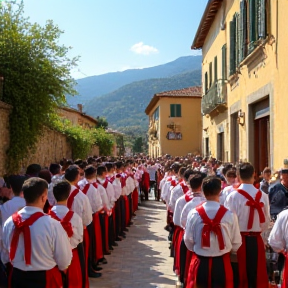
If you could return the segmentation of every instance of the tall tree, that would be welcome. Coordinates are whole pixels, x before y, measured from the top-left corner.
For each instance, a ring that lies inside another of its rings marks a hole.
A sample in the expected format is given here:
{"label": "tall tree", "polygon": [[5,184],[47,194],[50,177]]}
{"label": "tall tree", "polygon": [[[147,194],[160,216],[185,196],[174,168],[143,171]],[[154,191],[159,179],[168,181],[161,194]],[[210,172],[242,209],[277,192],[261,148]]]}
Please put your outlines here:
{"label": "tall tree", "polygon": [[0,73],[4,78],[4,84],[3,101],[12,105],[13,107],[10,117],[10,146],[7,152],[8,156],[8,171],[12,172],[16,172],[19,167],[19,163],[35,145],[43,125],[49,123],[49,116],[53,114],[56,106],[65,103],[65,94],[75,95],[76,93],[73,88],[75,83],[70,74],[71,69],[75,67],[77,63],[78,57],[72,58],[67,57],[71,48],[59,44],[59,39],[62,33],[58,26],[54,24],[52,20],[48,20],[43,27],[36,23],[31,23],[28,18],[24,18],[24,6],[22,1],[19,5],[14,2],[2,3],[0,7]]}
{"label": "tall tree", "polygon": [[139,153],[143,152],[143,141],[142,137],[137,137],[134,142],[133,145],[133,152],[135,153]]}

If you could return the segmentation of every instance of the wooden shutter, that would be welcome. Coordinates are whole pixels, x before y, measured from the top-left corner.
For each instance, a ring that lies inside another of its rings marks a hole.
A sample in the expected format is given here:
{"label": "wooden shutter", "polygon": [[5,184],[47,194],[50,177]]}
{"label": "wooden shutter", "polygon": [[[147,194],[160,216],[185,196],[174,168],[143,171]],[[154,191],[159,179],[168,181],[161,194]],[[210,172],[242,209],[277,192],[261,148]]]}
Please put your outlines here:
{"label": "wooden shutter", "polygon": [[243,35],[242,50],[242,54],[243,58],[242,61],[247,55],[247,41],[248,35],[247,28],[248,22],[247,24],[248,19],[247,14],[247,1],[245,0],[243,2],[243,12],[242,10],[243,15],[242,19],[243,23]]}
{"label": "wooden shutter", "polygon": [[231,76],[232,75],[234,74],[236,69],[235,62],[235,53],[236,55],[235,46],[235,22],[233,18],[233,21],[230,22],[230,71],[229,71]]}
{"label": "wooden shutter", "polygon": [[257,24],[257,6],[258,0],[249,0],[249,53],[251,53],[254,49],[254,43],[257,39],[257,28],[256,30]]}
{"label": "wooden shutter", "polygon": [[235,40],[235,55],[236,53],[235,62],[235,66],[238,67],[240,62],[240,48],[241,42],[240,35],[240,15],[241,14],[237,13],[235,15],[235,29],[236,33]]}
{"label": "wooden shutter", "polygon": [[222,50],[222,80],[226,80],[227,78],[227,45],[225,45],[227,44],[223,45]]}
{"label": "wooden shutter", "polygon": [[265,37],[266,39],[266,0],[258,0],[258,38],[264,39]]}
{"label": "wooden shutter", "polygon": [[209,65],[209,88],[211,88],[212,84],[212,62],[210,62]]}
{"label": "wooden shutter", "polygon": [[205,87],[204,85],[205,89],[205,94],[207,94],[208,90],[208,74],[206,71],[205,76]]}
{"label": "wooden shutter", "polygon": [[217,61],[218,63],[217,57],[217,55],[214,59],[214,81],[215,83],[218,79],[218,70],[217,72],[218,68],[218,64]]}
{"label": "wooden shutter", "polygon": [[181,104],[176,104],[176,117],[181,117]]}
{"label": "wooden shutter", "polygon": [[170,104],[170,117],[175,117],[175,104]]}

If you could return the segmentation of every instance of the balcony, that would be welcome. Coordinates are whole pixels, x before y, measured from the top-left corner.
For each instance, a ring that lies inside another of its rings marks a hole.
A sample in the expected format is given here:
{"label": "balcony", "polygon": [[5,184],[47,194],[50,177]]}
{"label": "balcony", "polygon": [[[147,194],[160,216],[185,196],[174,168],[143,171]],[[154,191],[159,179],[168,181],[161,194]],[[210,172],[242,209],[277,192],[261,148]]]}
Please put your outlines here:
{"label": "balcony", "polygon": [[224,112],[227,108],[227,81],[225,80],[220,79],[213,83],[213,84],[206,94],[202,97],[201,107],[202,109],[202,113],[205,115],[213,113],[214,111],[220,113]]}

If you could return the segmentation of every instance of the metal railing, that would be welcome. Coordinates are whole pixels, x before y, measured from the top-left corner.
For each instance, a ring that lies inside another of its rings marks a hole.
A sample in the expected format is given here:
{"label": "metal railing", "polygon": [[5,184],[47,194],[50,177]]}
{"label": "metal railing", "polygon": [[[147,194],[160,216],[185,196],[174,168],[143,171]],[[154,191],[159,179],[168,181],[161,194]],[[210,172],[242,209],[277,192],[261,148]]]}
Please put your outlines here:
{"label": "metal railing", "polygon": [[213,83],[213,84],[210,89],[209,89],[205,95],[203,95],[201,103],[202,113],[205,114],[209,114],[214,110],[220,105],[228,104],[227,103],[227,80],[220,79]]}

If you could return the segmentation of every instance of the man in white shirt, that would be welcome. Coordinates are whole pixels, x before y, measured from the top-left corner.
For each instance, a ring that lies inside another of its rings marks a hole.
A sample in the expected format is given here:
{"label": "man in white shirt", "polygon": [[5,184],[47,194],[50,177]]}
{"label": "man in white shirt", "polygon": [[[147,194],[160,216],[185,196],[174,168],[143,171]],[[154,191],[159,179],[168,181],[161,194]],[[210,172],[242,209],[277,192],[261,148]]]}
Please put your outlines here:
{"label": "man in white shirt", "polygon": [[17,288],[35,288],[33,287],[57,288],[62,287],[62,277],[60,271],[66,271],[71,262],[72,254],[69,238],[60,223],[42,212],[47,199],[48,185],[46,181],[36,177],[32,177],[24,182],[23,188],[23,192],[26,203],[25,207],[8,218],[3,227],[3,244],[6,257],[2,257],[2,260],[5,264],[9,258],[13,266],[12,279],[12,287]]}

